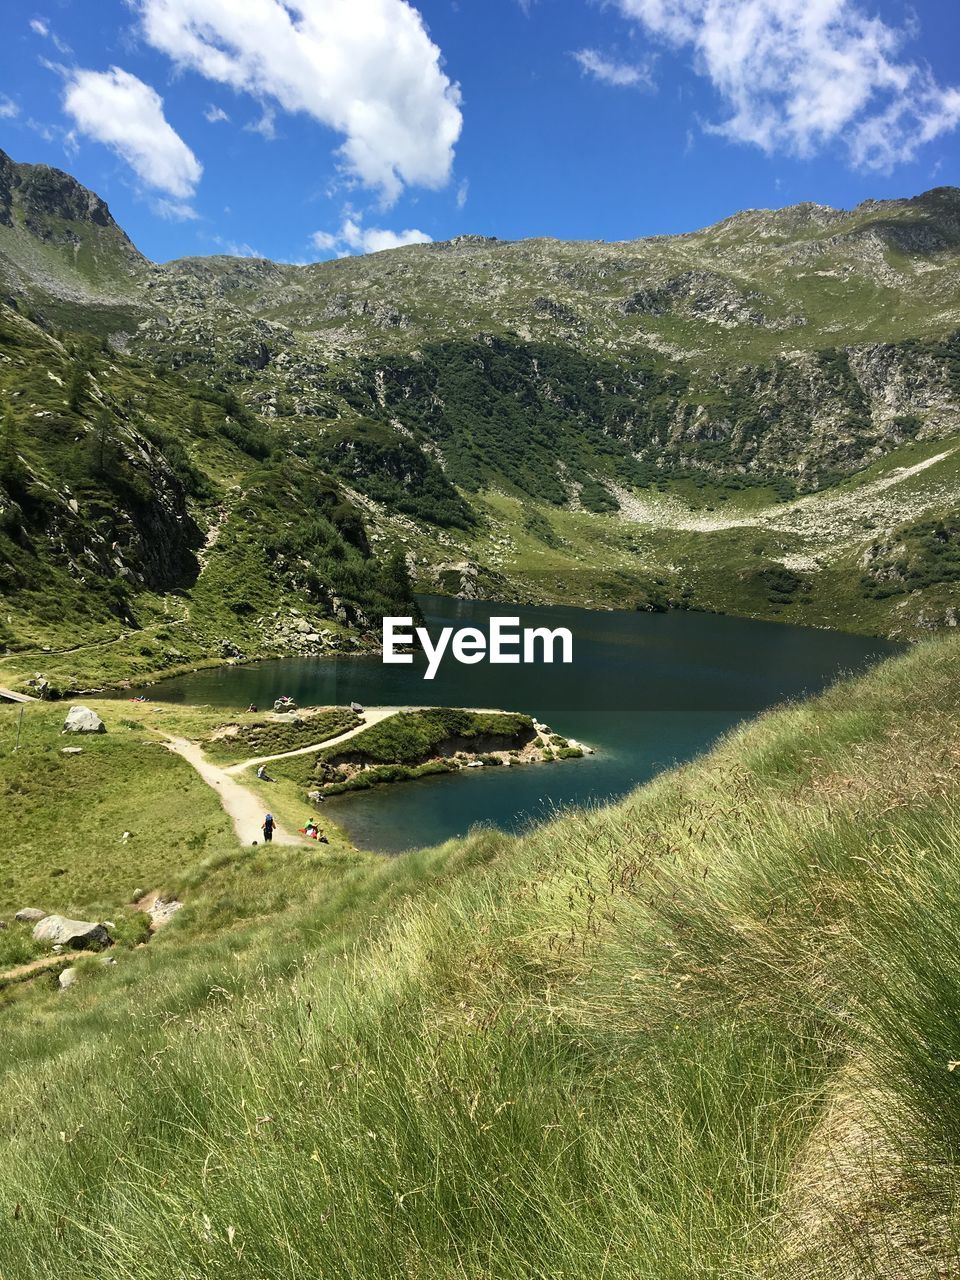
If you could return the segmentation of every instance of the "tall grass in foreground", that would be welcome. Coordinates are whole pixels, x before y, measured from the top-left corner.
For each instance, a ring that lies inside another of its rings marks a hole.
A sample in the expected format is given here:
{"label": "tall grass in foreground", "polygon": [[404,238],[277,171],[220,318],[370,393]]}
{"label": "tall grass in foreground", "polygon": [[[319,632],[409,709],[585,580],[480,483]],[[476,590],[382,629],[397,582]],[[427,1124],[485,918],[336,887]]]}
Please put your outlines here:
{"label": "tall grass in foreground", "polygon": [[0,1277],[109,1276],[154,1280],[220,1277],[612,1278],[686,1280],[691,1277],[928,1277],[958,1275],[957,1178],[960,1138],[960,950],[960,643],[935,642],[811,703],[761,718],[703,760],[658,780],[610,810],[572,814],[519,839],[479,832],[460,846],[345,870],[295,910],[204,943],[167,936],[117,973],[102,971],[68,995],[4,1012],[0,1142]]}

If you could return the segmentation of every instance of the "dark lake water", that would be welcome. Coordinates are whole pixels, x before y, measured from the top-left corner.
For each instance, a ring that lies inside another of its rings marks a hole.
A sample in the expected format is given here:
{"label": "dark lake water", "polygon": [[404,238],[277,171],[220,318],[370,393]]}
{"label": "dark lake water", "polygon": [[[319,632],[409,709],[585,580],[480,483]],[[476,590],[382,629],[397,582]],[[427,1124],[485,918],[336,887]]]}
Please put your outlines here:
{"label": "dark lake water", "polygon": [[817,692],[842,674],[857,672],[900,649],[893,641],[696,613],[603,612],[559,607],[528,608],[426,596],[420,600],[431,633],[445,625],[484,627],[491,614],[519,617],[523,626],[569,627],[574,637],[574,664],[525,666],[461,665],[448,656],[432,683],[422,680],[426,660],[418,654],[413,667],[383,665],[379,657],[294,658],[200,672],[153,686],[151,698],[244,709],[251,701],[264,708],[285,693],[301,704],[446,705],[523,711],[538,717],[555,731],[591,745],[597,754],[578,760],[516,768],[480,769],[394,785],[325,802],[325,813],[346,830],[359,847],[390,853],[435,844],[484,822],[512,831],[568,806],[610,801],[667,767],[701,753],[731,726],[779,702]]}

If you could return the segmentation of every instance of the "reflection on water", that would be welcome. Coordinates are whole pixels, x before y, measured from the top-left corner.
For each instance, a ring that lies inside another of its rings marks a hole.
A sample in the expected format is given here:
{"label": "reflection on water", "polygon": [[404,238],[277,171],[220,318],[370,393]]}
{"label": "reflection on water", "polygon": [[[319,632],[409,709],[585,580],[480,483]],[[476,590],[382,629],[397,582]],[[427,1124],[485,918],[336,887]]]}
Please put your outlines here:
{"label": "reflection on water", "polygon": [[568,626],[574,635],[574,663],[569,666],[461,665],[448,657],[433,682],[421,679],[426,663],[420,654],[412,667],[383,665],[378,657],[294,658],[196,673],[154,686],[150,697],[244,709],[251,701],[263,707],[285,693],[301,704],[432,705],[497,708],[528,712],[547,722],[554,730],[594,746],[597,754],[582,760],[518,768],[481,769],[390,786],[326,801],[325,810],[361,847],[390,852],[436,843],[485,822],[512,831],[570,805],[609,801],[666,767],[700,753],[732,725],[778,702],[816,692],[842,673],[856,672],[900,648],[892,642],[839,633],[695,613],[656,614],[588,611],[561,607],[530,608],[424,596],[421,602],[431,633],[446,625],[482,627],[492,614],[519,617],[521,626]]}

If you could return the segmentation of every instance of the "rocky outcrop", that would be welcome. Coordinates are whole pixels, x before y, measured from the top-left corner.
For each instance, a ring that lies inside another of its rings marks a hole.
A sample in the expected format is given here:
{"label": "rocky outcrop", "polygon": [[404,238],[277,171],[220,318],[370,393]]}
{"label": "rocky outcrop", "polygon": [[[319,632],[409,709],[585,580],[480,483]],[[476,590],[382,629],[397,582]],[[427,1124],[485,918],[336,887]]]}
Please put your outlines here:
{"label": "rocky outcrop", "polygon": [[41,164],[35,165],[14,163],[6,153],[0,151],[0,224],[13,226],[14,210],[18,211],[26,230],[40,242],[81,245],[83,227],[109,233],[109,239],[127,266],[146,263],[113,218],[107,205],[101,198],[64,171]]}
{"label": "rocky outcrop", "polygon": [[24,923],[35,923],[44,919],[48,913],[37,908],[22,908],[15,913],[15,920]]}
{"label": "rocky outcrop", "polygon": [[625,315],[663,316],[676,311],[728,328],[743,325],[776,329],[796,327],[804,323],[803,317],[796,314],[781,318],[775,315],[776,305],[772,299],[755,290],[745,290],[734,281],[713,272],[702,270],[691,270],[671,278],[646,285],[636,290],[621,303],[621,309]]}

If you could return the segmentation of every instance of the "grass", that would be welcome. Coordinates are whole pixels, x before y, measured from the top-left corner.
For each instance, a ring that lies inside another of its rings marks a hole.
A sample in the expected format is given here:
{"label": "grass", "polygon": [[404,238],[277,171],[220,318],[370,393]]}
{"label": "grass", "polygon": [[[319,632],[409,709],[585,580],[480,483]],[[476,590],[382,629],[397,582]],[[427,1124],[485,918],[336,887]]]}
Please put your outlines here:
{"label": "grass", "polygon": [[[736,731],[705,759],[663,776],[611,809],[570,814],[519,839],[485,831],[438,849],[387,861],[335,852],[231,854],[182,877],[197,899],[221,905],[217,931],[186,919],[111,970],[92,968],[66,997],[34,986],[3,1017],[0,1276],[110,1273],[145,1280],[171,1277],[620,1277],[663,1280],[783,1276],[891,1280],[956,1273],[960,1107],[956,1031],[960,1015],[960,641],[933,641],[812,702],[769,714]],[[254,883],[265,897],[259,919],[246,911]]]}
{"label": "grass", "polygon": [[[745,489],[711,511],[674,483],[664,491],[640,490],[645,510],[638,520],[530,506],[498,492],[485,493],[480,504],[490,520],[489,530],[461,548],[464,554],[497,574],[483,586],[490,598],[567,603],[587,607],[675,607],[905,638],[930,634],[960,605],[960,591],[926,549],[917,559],[924,575],[920,588],[886,598],[877,597],[863,576],[863,560],[876,542],[895,542],[894,532],[912,512],[914,520],[947,520],[955,510],[960,473],[960,451],[955,437],[906,444],[855,475],[794,508],[761,498],[761,490]],[[786,562],[802,564],[800,586],[787,596],[770,588],[770,579]],[[869,486],[894,480],[897,471],[929,462],[945,452],[948,456],[885,489],[874,491]]]}
{"label": "grass", "polygon": [[[32,960],[46,952],[12,916],[22,907],[31,906],[75,917],[114,920],[116,936],[140,940],[133,902],[155,888],[170,896],[189,891],[194,919],[189,928],[218,928],[222,921],[285,907],[302,889],[301,876],[283,875],[274,880],[264,856],[240,848],[215,794],[184,761],[164,748],[160,732],[203,739],[226,721],[223,710],[95,700],[87,703],[103,717],[108,733],[66,738],[61,733],[66,706],[32,703],[25,711],[19,749],[15,751],[19,708],[0,708],[0,808],[14,816],[6,835],[0,869],[0,918],[9,925],[0,931],[0,970]],[[273,808],[283,825],[295,830],[307,817],[301,791],[278,784],[269,789],[251,776],[241,781],[263,796],[265,810]],[[284,734],[297,733],[296,726],[265,723],[263,716],[237,716],[243,730],[262,732],[283,751]],[[353,713],[337,707],[310,720],[314,742],[332,734]],[[341,856],[352,848],[337,828],[327,825],[331,851]],[[221,759],[239,759],[250,753],[245,748],[237,755],[223,749]],[[80,755],[62,755],[64,745],[81,747]],[[278,849],[272,856],[297,861]]]}
{"label": "grass", "polygon": [[[388,783],[410,780],[455,770],[460,766],[454,758],[458,753],[479,754],[484,764],[503,764],[500,758],[488,753],[519,748],[534,738],[533,720],[517,713],[477,712],[455,708],[430,708],[400,712],[373,725],[339,746],[324,748],[314,757],[307,755],[276,762],[272,768],[277,777],[291,781],[300,791],[317,789],[326,797]],[[336,769],[342,763],[347,771]]]}
{"label": "grass", "polygon": [[[310,714],[297,713],[280,720],[252,714],[236,717],[227,724],[218,726],[219,734],[205,737],[202,748],[208,758],[218,763],[237,763],[246,759],[291,751],[314,744],[348,731],[361,723],[361,718],[347,706],[318,709],[311,709]],[[221,737],[224,728],[231,731]]]}
{"label": "grass", "polygon": [[320,760],[332,762],[345,758],[363,763],[392,763],[415,764],[448,750],[491,749],[479,745],[488,739],[503,740],[503,749],[517,745],[533,736],[533,721],[527,716],[515,713],[477,712],[455,708],[431,708],[404,712],[381,721],[360,733],[341,746],[330,747],[320,753]]}

